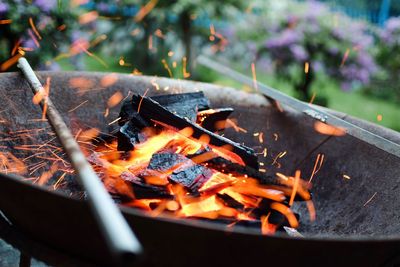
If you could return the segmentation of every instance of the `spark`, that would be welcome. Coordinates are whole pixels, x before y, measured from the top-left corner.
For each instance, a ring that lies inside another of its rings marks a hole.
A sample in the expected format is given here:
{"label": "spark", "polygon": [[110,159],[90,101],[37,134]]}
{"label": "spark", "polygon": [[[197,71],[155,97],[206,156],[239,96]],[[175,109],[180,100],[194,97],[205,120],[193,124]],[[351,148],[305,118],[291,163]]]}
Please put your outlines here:
{"label": "spark", "polygon": [[56,190],[61,182],[63,181],[67,173],[65,171],[57,180],[53,187],[54,190]]}
{"label": "spark", "polygon": [[286,216],[290,225],[292,228],[296,228],[298,227],[298,223],[297,219],[293,213],[290,208],[281,203],[275,202],[273,203],[272,203],[270,207],[275,210],[276,210]]}
{"label": "spark", "polygon": [[136,23],[142,21],[152,10],[156,5],[158,2],[158,0],[150,0],[146,5],[142,7],[136,15],[135,14],[134,20]]}
{"label": "spark", "polygon": [[261,132],[258,137],[260,143],[263,143],[264,141],[263,136],[265,135],[263,134],[265,133]]}
{"label": "spark", "polygon": [[295,173],[295,179],[294,184],[292,189],[292,193],[289,201],[289,206],[292,206],[294,202],[295,194],[296,196],[298,186],[300,181],[300,172],[298,169]]}
{"label": "spark", "polygon": [[0,20],[0,25],[11,24],[12,22],[12,20],[10,19],[3,19],[5,20]]}
{"label": "spark", "polygon": [[171,78],[173,77],[172,72],[168,65],[168,64],[165,59],[162,59],[161,61],[164,67],[168,72],[168,73]]}
{"label": "spark", "polygon": [[103,34],[101,34],[101,35],[97,37],[92,41],[90,43],[90,47],[94,47],[96,46],[103,41],[107,39],[107,35]]}
{"label": "spark", "polygon": [[124,66],[125,62],[124,58],[122,57],[120,57],[119,61],[119,65],[122,66]]}
{"label": "spark", "polygon": [[341,62],[340,67],[343,67],[345,63],[348,58],[350,51],[349,47],[348,49],[346,49],[345,53]]}
{"label": "spark", "polygon": [[66,29],[66,26],[67,25],[63,24],[57,27],[57,29],[58,31],[62,31]]}
{"label": "spark", "polygon": [[32,17],[29,18],[29,23],[33,31],[39,40],[43,39],[42,38],[33,21]]}
{"label": "spark", "polygon": [[183,69],[182,67],[183,71],[183,78],[188,78],[192,75],[188,72],[187,71],[187,58],[184,56],[182,59]]}
{"label": "spark", "polygon": [[24,53],[21,49],[21,51],[7,60],[3,63],[2,63],[0,67],[0,71],[4,71],[8,69],[16,63],[17,63],[18,59],[24,55]]}
{"label": "spark", "polygon": [[316,92],[313,92],[313,93],[309,102],[309,106],[310,105],[314,102],[316,96]]}
{"label": "spark", "polygon": [[44,87],[44,99],[42,115],[42,120],[44,120],[46,119],[46,115],[48,106],[48,98],[50,91],[50,81],[51,81],[50,77],[47,77],[45,86]]}
{"label": "spark", "polygon": [[92,11],[85,13],[81,15],[80,15],[78,20],[81,25],[87,24],[96,20],[99,16],[98,12],[96,11]]}
{"label": "spark", "polygon": [[147,94],[149,90],[149,88],[147,88],[140,100],[138,106],[137,113],[140,113],[141,106],[143,99]]}
{"label": "spark", "polygon": [[35,44],[39,49],[40,45],[38,41],[32,32],[32,30],[30,29],[28,29],[28,33],[31,38]]}
{"label": "spark", "polygon": [[122,100],[123,99],[123,95],[122,93],[118,91],[119,92],[114,93],[108,100],[107,102],[107,106],[110,108],[114,107],[119,104]]}
{"label": "spark", "polygon": [[319,133],[325,135],[340,136],[344,136],[346,133],[345,129],[338,127],[337,127],[321,122],[318,121],[314,123],[314,129]]}
{"label": "spark", "polygon": [[315,207],[312,200],[307,200],[309,201],[306,201],[307,208],[309,212],[310,217],[310,221],[315,221],[316,217],[316,214]]}
{"label": "spark", "polygon": [[100,82],[101,86],[106,87],[108,87],[114,84],[118,81],[118,77],[117,74],[113,73],[109,74],[108,74],[103,77]]}
{"label": "spark", "polygon": [[109,108],[106,108],[104,113],[104,117],[108,117],[109,113]]}
{"label": "spark", "polygon": [[17,50],[19,47],[21,43],[21,39],[19,39],[15,44],[12,50],[11,55],[14,56],[17,51]]}
{"label": "spark", "polygon": [[151,80],[151,83],[158,92],[160,89],[159,83],[158,85],[155,80]]}
{"label": "spark", "polygon": [[213,24],[210,24],[210,34],[209,39],[210,41],[214,41],[215,39],[215,35],[214,37],[215,33],[215,29]]}
{"label": "spark", "polygon": [[308,182],[308,183],[312,183],[311,182],[315,174],[318,173],[322,166],[324,159],[324,154],[318,154],[314,165],[312,173]]}
{"label": "spark", "polygon": [[154,33],[156,36],[162,39],[165,39],[165,36],[160,29],[157,29]]}
{"label": "spark", "polygon": [[253,63],[255,62],[251,63],[251,67],[253,80],[253,86],[256,91],[258,91],[258,85],[257,81],[256,72],[255,63]]}
{"label": "spark", "polygon": [[349,180],[352,178],[348,175],[344,174],[343,174],[343,178]]}
{"label": "spark", "polygon": [[108,125],[111,125],[119,121],[120,119],[121,121],[121,117],[118,117],[118,118],[109,123]]}
{"label": "spark", "polygon": [[148,38],[148,48],[151,52],[153,49],[153,37],[151,34]]}
{"label": "spark", "polygon": [[84,101],[77,106],[69,110],[68,113],[73,112],[74,111],[88,102],[88,100],[86,100]]}
{"label": "spark", "polygon": [[307,75],[309,72],[309,62],[305,62],[304,67],[304,71]]}
{"label": "spark", "polygon": [[[235,121],[232,119],[226,119],[226,123],[231,127],[233,127],[236,132],[240,132],[247,133],[247,130],[238,126],[236,121]],[[219,128],[218,126],[217,128]]]}
{"label": "spark", "polygon": [[367,205],[372,201],[377,194],[377,192],[376,192],[369,198],[371,199],[369,199],[365,202],[363,206],[365,207]]}
{"label": "spark", "polygon": [[138,28],[136,28],[130,32],[130,35],[132,36],[136,36],[142,31]]}

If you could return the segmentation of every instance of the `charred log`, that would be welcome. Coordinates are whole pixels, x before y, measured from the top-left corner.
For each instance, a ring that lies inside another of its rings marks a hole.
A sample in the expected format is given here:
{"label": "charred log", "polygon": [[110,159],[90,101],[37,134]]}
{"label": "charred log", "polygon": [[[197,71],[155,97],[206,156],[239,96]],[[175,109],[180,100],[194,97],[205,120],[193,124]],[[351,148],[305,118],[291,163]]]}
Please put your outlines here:
{"label": "charred log", "polygon": [[206,110],[202,112],[199,112],[198,115],[197,119],[202,127],[212,132],[216,132],[225,129],[226,120],[234,110],[231,108],[219,108],[221,109],[216,109]]}
{"label": "charred log", "polygon": [[236,153],[243,161],[247,165],[254,168],[258,168],[258,162],[257,157],[252,149],[213,133],[191,122],[172,113],[150,98],[137,96],[132,96],[132,104],[136,109],[140,106],[140,115],[145,118],[159,124],[180,130],[189,127],[193,129],[192,137],[198,139],[202,136],[208,136],[210,140],[210,144],[218,147],[229,146],[232,150],[232,152]]}

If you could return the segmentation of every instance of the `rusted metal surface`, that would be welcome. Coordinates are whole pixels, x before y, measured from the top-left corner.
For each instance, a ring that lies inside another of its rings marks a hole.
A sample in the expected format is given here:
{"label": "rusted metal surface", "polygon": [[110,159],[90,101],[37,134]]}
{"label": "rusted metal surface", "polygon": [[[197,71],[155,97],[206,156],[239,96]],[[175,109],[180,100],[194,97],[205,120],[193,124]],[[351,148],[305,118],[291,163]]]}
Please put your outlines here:
{"label": "rusted metal surface", "polygon": [[[249,229],[241,228],[229,230],[214,224],[196,221],[151,217],[136,210],[121,208],[129,224],[133,226],[147,253],[147,266],[218,266],[259,264],[260,258],[267,259],[269,264],[320,266],[381,266],[390,262],[398,263],[394,257],[400,253],[400,185],[399,158],[348,135],[340,137],[331,137],[317,133],[313,128],[314,120],[290,109],[282,113],[272,108],[262,96],[253,95],[214,85],[142,76],[116,75],[116,82],[108,86],[101,82],[107,74],[93,73],[61,73],[41,72],[41,78],[51,77],[52,85],[50,96],[57,96],[54,102],[69,127],[74,128],[77,119],[88,127],[96,127],[106,133],[116,126],[110,123],[117,118],[120,106],[113,107],[106,118],[103,113],[110,96],[119,91],[126,96],[129,91],[142,94],[149,88],[148,95],[177,91],[185,92],[203,90],[215,107],[232,106],[235,110],[231,117],[238,119],[239,125],[246,129],[248,133],[236,132],[230,129],[224,135],[259,150],[263,148],[252,133],[263,132],[268,154],[266,158],[260,156],[260,160],[273,172],[290,173],[300,168],[305,179],[311,174],[317,153],[324,153],[326,158],[324,165],[313,181],[314,202],[316,207],[317,219],[315,223],[309,223],[304,207],[300,205],[294,208],[305,217],[299,230],[305,237],[262,236]],[[72,255],[100,264],[106,264],[109,256],[95,221],[90,216],[88,203],[42,187],[38,187],[8,176],[0,176],[0,208],[20,231],[32,238]],[[6,132],[23,127],[36,127],[43,124],[29,120],[41,115],[41,110],[30,102],[32,98],[18,74],[1,74],[0,79],[0,96],[4,101],[2,116],[8,122],[0,124],[1,131]],[[338,113],[334,114],[394,142],[400,143],[400,135],[393,131]],[[77,88],[70,80],[82,78],[92,85],[88,89]],[[279,162],[282,166],[272,165],[277,153],[287,151],[286,155]],[[44,142],[49,137],[44,134],[38,138]],[[73,111],[68,112],[86,100],[85,104]],[[12,107],[25,106],[23,111]],[[342,175],[348,175],[352,179],[344,179]],[[373,199],[364,205],[374,195]]]}

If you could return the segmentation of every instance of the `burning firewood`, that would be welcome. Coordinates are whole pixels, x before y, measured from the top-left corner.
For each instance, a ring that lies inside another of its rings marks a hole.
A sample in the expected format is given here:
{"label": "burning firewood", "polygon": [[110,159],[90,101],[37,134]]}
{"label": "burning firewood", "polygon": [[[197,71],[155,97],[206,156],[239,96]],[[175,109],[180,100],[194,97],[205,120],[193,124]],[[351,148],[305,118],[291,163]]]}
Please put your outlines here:
{"label": "burning firewood", "polygon": [[217,127],[234,111],[230,108],[211,109],[208,101],[201,92],[150,97],[133,96],[131,100],[124,103],[120,113],[119,132],[112,142],[102,145],[97,142],[95,157],[91,156],[91,162],[102,175],[104,181],[116,200],[122,204],[144,209],[158,214],[162,211],[167,212],[179,217],[213,220],[230,225],[240,224],[255,225],[261,228],[263,233],[271,233],[283,227],[297,227],[299,218],[290,208],[293,201],[310,200],[311,197],[306,184],[297,177],[289,177],[281,174],[275,175],[259,171],[257,157],[252,149],[216,134],[222,129]]}

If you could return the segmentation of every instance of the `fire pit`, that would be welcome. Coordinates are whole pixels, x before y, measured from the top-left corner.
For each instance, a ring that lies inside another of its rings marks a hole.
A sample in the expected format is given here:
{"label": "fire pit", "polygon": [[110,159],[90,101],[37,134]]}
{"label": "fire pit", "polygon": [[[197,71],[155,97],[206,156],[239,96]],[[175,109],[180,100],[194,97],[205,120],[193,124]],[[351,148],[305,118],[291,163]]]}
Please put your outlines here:
{"label": "fire pit", "polygon": [[[153,77],[90,73],[49,73],[43,72],[39,74],[44,81],[49,76],[51,81],[50,96],[72,129],[82,128],[86,129],[95,128],[107,133],[116,129],[120,105],[113,106],[110,100],[119,91],[123,97],[133,93],[152,95],[181,92],[203,91],[210,100],[213,107],[233,107],[235,111],[231,116],[244,131],[235,131],[234,127],[227,129],[224,136],[244,143],[260,153],[259,159],[269,171],[291,173],[301,169],[303,178],[310,178],[314,170],[316,158],[324,157],[323,165],[313,177],[313,197],[317,218],[314,222],[309,221],[306,205],[296,205],[292,208],[301,215],[302,220],[298,230],[305,237],[292,237],[279,233],[273,236],[261,235],[257,230],[242,226],[231,228],[209,222],[171,218],[156,218],[137,210],[122,207],[123,213],[142,243],[146,254],[143,264],[152,265],[206,266],[247,265],[263,262],[270,264],[325,265],[378,266],[398,263],[397,255],[400,251],[399,220],[400,201],[396,198],[399,192],[397,179],[400,175],[398,158],[349,136],[331,136],[316,132],[313,120],[284,107],[284,113],[274,109],[263,97],[213,85]],[[109,255],[86,202],[56,191],[33,185],[15,176],[3,174],[0,180],[0,209],[16,228],[28,236],[68,254],[93,263],[106,265],[109,261]],[[55,136],[46,122],[41,120],[41,109],[32,104],[32,96],[20,74],[1,74],[0,93],[4,104],[0,116],[4,151],[14,147],[12,136],[27,130],[35,131],[43,145]],[[399,144],[400,136],[395,132],[331,111],[343,118]]]}

